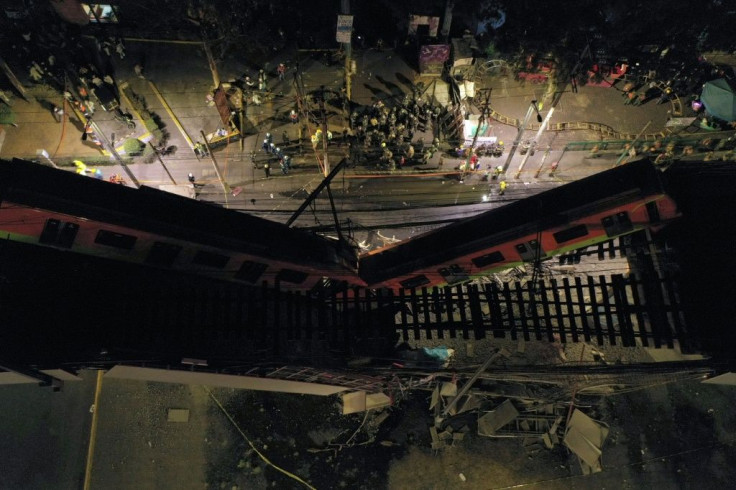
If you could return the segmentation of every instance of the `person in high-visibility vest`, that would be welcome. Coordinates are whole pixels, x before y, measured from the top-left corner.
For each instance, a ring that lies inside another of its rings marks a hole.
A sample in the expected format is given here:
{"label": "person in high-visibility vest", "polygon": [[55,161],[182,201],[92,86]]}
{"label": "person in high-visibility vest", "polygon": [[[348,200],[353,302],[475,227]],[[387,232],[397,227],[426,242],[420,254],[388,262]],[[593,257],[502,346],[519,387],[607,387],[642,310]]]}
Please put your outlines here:
{"label": "person in high-visibility vest", "polygon": [[84,175],[87,169],[86,165],[81,161],[77,160],[73,161],[73,162],[76,168],[76,173]]}
{"label": "person in high-visibility vest", "polygon": [[499,184],[499,195],[503,195],[505,192],[507,185],[506,181],[501,181]]}

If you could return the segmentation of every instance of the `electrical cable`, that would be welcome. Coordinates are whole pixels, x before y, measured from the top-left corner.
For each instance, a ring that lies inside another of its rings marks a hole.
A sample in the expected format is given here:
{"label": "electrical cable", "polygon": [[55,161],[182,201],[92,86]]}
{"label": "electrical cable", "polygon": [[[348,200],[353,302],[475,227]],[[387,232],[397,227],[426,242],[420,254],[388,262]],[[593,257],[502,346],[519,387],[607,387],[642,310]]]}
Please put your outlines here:
{"label": "electrical cable", "polygon": [[205,386],[202,387],[213,400],[224,414],[246,441],[257,455],[267,464],[283,474],[301,483],[311,490],[316,490],[316,488],[298,476],[278,466],[269,460],[264,454],[259,451],[253,443],[246,435],[234,419],[210,390]]}

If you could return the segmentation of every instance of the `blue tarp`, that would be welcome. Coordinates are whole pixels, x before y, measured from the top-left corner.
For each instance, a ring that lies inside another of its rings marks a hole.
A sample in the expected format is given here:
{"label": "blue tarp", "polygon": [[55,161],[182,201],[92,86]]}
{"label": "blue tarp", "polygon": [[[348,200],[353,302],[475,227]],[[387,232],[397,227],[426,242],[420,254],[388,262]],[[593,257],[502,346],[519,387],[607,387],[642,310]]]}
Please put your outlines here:
{"label": "blue tarp", "polygon": [[725,79],[716,79],[705,84],[702,91],[700,98],[709,114],[717,118],[728,122],[736,120],[736,94],[734,94],[734,90]]}

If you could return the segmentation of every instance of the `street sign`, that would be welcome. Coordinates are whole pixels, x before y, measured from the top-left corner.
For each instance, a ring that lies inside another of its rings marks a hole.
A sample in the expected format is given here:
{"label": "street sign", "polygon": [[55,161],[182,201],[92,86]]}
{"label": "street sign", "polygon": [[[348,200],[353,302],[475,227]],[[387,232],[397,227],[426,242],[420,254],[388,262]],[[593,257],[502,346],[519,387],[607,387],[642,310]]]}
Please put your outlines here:
{"label": "street sign", "polygon": [[351,43],[351,38],[353,19],[353,15],[338,15],[336,38],[336,41],[342,43]]}

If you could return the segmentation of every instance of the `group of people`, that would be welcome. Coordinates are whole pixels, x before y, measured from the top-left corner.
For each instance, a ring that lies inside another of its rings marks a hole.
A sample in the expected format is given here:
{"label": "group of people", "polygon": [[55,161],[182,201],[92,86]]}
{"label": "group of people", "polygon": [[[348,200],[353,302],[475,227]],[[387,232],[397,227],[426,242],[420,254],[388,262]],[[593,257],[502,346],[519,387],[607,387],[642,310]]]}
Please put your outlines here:
{"label": "group of people", "polygon": [[418,156],[425,165],[439,149],[439,139],[435,138],[432,145],[425,145],[421,139],[414,144],[415,133],[425,131],[441,114],[442,108],[427,102],[416,96],[407,95],[399,105],[389,108],[380,100],[369,106],[353,111],[350,116],[350,124],[354,133],[356,158],[361,159],[365,157],[370,159],[378,156],[380,164],[391,169],[398,168],[413,161]]}
{"label": "group of people", "polygon": [[[255,78],[251,78],[249,74],[244,74],[234,83],[244,91],[249,100],[249,102],[255,105],[260,105],[263,100],[263,95],[269,91],[268,82],[268,75],[264,69],[260,69]],[[276,72],[280,81],[286,80],[285,79],[287,68],[285,63],[280,63],[277,67]]]}
{"label": "group of people", "polygon": [[[270,177],[271,166],[270,161],[274,160],[278,161],[282,174],[287,175],[291,168],[291,156],[287,154],[273,142],[273,137],[271,133],[267,133],[262,143],[261,150],[269,156],[263,167],[266,178]],[[288,136],[285,136],[285,140],[288,144]]]}
{"label": "group of people", "polygon": [[633,82],[627,82],[622,89],[622,97],[624,97],[624,104],[627,105],[639,106],[659,96],[660,102],[665,102],[671,99],[674,95],[674,90],[668,82],[663,88],[653,80],[647,84],[640,86]]}

